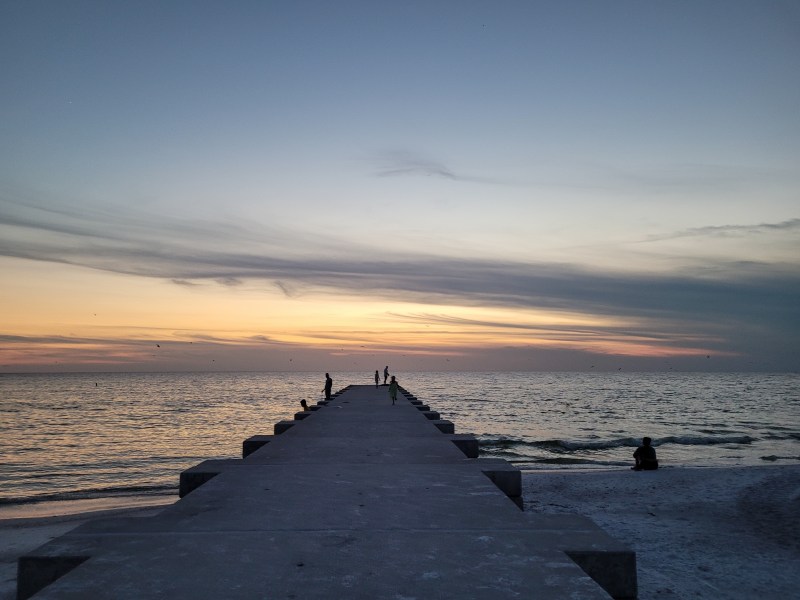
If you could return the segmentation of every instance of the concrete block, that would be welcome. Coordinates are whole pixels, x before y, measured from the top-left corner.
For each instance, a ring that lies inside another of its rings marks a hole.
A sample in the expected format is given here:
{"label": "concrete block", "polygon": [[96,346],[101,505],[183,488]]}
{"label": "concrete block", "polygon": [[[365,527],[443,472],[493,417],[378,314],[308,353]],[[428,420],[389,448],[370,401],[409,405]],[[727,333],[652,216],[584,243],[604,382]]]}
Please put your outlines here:
{"label": "concrete block", "polygon": [[295,413],[294,418],[297,421],[299,421],[307,418],[311,416],[313,412],[309,411],[303,411]]}
{"label": "concrete block", "polygon": [[438,412],[429,410],[427,411],[422,411],[422,413],[427,419],[432,420],[440,420],[440,415]]}
{"label": "concrete block", "polygon": [[447,420],[436,420],[431,422],[443,433],[448,434],[454,434],[454,425],[451,421]]}
{"label": "concrete block", "polygon": [[255,435],[243,441],[242,453],[242,457],[245,458],[262,447],[267,444],[273,439],[273,435]]}
{"label": "concrete block", "polygon": [[483,473],[502,491],[510,498],[516,502],[521,506],[521,472],[518,468],[502,459],[476,459]]}
{"label": "concrete block", "polygon": [[274,424],[274,434],[279,435],[283,433],[295,425],[296,421],[284,420]]}
{"label": "concrete block", "polygon": [[23,556],[18,559],[17,580],[17,600],[26,600],[34,595],[87,560],[90,556]]}
{"label": "concrete block", "polygon": [[566,554],[579,566],[615,600],[636,600],[638,593],[638,587],[635,552],[631,550],[608,551],[598,550],[567,550]]}
{"label": "concrete block", "polygon": [[429,405],[419,404],[414,406],[421,411],[429,411],[430,409]]}
{"label": "concrete block", "polygon": [[466,434],[452,434],[448,436],[452,442],[469,458],[477,458],[479,455],[479,445],[478,441],[474,436]]}
{"label": "concrete block", "polygon": [[219,460],[206,460],[191,468],[181,472],[179,480],[179,497],[182,498],[208,481],[223,471],[225,467],[233,465],[238,465],[242,463],[242,459],[223,459]]}

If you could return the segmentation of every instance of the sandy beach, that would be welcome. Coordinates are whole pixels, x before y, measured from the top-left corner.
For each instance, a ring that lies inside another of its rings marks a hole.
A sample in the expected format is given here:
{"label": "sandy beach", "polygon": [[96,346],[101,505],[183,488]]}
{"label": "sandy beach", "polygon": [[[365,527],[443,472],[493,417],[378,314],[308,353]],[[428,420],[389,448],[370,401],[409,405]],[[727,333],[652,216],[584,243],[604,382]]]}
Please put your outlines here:
{"label": "sandy beach", "polygon": [[[615,537],[631,545],[637,553],[640,598],[715,599],[791,598],[800,590],[800,574],[796,567],[800,558],[800,465],[718,468],[664,468],[655,472],[635,472],[625,469],[594,471],[559,470],[526,472],[523,480],[526,510],[548,513],[573,512],[587,515]],[[34,505],[26,509],[28,518],[0,518],[0,600],[15,598],[16,558],[92,518],[116,515],[149,517],[161,509],[157,506],[110,506],[81,509],[79,505],[67,506],[49,517]]]}
{"label": "sandy beach", "polygon": [[553,471],[529,473],[523,478],[526,510],[550,513],[575,512],[589,516],[610,534],[633,547],[637,554],[639,598],[752,600],[758,598],[797,598],[800,587],[800,465],[724,468],[669,468],[648,472],[618,470],[582,472]]}

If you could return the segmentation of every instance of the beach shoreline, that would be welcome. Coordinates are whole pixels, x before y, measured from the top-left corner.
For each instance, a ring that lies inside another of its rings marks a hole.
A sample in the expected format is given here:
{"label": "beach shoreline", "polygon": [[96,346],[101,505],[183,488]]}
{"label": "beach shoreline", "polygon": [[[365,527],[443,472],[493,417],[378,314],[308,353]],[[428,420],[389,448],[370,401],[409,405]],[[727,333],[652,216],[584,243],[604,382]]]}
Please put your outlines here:
{"label": "beach shoreline", "polygon": [[[791,597],[800,586],[800,575],[790,566],[800,559],[800,465],[766,465],[749,467],[668,467],[652,472],[634,472],[626,468],[526,470],[523,475],[523,493],[526,511],[542,513],[578,513],[589,517],[612,536],[636,550],[640,600],[694,598],[744,600],[756,597]],[[0,600],[15,599],[17,558],[89,520],[114,516],[151,517],[175,500],[173,496],[96,499],[57,503],[63,506],[20,505],[14,519],[9,506],[0,511]]]}
{"label": "beach shoreline", "polygon": [[45,501],[38,502],[34,501],[24,503],[0,505],[0,529],[7,522],[11,524],[18,524],[25,521],[52,520],[70,520],[83,517],[94,518],[142,509],[162,508],[178,500],[178,494],[163,495],[144,495],[114,496],[69,500]]}

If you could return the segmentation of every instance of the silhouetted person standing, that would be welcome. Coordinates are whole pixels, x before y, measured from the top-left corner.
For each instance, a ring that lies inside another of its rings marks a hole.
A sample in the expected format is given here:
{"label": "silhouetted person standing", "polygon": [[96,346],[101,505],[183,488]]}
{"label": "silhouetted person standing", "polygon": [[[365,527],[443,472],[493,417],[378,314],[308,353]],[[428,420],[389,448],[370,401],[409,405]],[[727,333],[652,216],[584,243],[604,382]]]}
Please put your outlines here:
{"label": "silhouetted person standing", "polygon": [[379,386],[379,379],[380,381],[379,371],[377,370],[376,369],[374,377],[376,388]]}
{"label": "silhouetted person standing", "polygon": [[654,470],[658,469],[658,463],[655,449],[651,446],[652,441],[650,437],[644,437],[642,441],[642,445],[633,453],[636,463],[632,469],[637,471],[642,470]]}
{"label": "silhouetted person standing", "polygon": [[396,380],[395,376],[391,376],[391,381],[389,385],[389,394],[392,400],[393,406],[396,402],[398,387],[398,383]]}
{"label": "silhouetted person standing", "polygon": [[389,369],[388,365],[385,367],[383,375],[384,375],[384,385],[386,385],[388,377],[389,377]]}
{"label": "silhouetted person standing", "polygon": [[325,394],[325,399],[330,401],[331,397],[331,393],[332,389],[333,381],[328,372],[325,374],[326,378],[325,385],[323,390]]}

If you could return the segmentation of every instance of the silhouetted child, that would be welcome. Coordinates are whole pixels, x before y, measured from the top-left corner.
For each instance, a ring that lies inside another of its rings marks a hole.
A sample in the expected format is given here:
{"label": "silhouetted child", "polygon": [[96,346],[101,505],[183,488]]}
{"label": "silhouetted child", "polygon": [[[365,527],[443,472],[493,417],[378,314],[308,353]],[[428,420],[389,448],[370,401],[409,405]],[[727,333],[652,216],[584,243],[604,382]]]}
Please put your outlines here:
{"label": "silhouetted child", "polygon": [[374,377],[376,388],[379,386],[379,380],[380,378],[378,369],[377,371],[376,369]]}
{"label": "silhouetted child", "polygon": [[632,469],[637,471],[642,470],[654,470],[658,469],[658,463],[655,449],[651,446],[652,441],[650,437],[644,437],[642,441],[642,446],[638,447],[636,451],[633,454],[636,464]]}
{"label": "silhouetted child", "polygon": [[307,402],[305,399],[301,399],[300,403],[303,410],[304,411],[309,411],[311,410],[309,406],[308,407]]}
{"label": "silhouetted child", "polygon": [[396,402],[398,387],[398,383],[396,380],[395,376],[391,376],[391,381],[389,385],[389,393],[392,400],[393,406]]}

